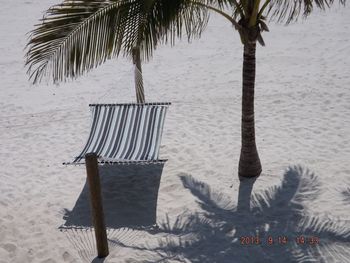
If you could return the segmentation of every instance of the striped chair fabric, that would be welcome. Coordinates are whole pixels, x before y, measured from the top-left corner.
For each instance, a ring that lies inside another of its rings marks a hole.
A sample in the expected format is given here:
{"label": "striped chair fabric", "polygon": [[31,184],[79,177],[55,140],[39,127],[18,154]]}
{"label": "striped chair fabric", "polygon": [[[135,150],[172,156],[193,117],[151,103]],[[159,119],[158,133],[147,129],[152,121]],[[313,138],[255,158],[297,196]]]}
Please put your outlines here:
{"label": "striped chair fabric", "polygon": [[144,163],[151,162],[163,162],[167,160],[159,160],[158,157],[163,127],[167,109],[170,103],[147,103],[143,104],[90,104],[92,111],[92,122],[90,134],[85,147],[80,154],[71,164],[82,164],[86,153],[92,152],[96,153],[99,158],[99,162],[110,163],[116,163],[125,162],[123,163],[136,162]]}

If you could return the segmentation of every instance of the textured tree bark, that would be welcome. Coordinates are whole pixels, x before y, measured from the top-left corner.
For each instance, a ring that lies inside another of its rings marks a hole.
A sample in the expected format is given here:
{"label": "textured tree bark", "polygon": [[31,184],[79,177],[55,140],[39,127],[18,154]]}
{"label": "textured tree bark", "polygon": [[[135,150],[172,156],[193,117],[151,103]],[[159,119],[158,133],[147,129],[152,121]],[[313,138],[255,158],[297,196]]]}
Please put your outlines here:
{"label": "textured tree bark", "polygon": [[107,257],[109,253],[107,238],[106,227],[104,217],[102,200],[101,189],[99,174],[98,170],[97,157],[95,153],[89,153],[85,155],[87,177],[90,193],[90,198],[92,218],[93,223],[95,230],[95,234],[98,257],[101,258]]}
{"label": "textured tree bark", "polygon": [[141,62],[140,55],[140,51],[139,47],[135,47],[132,51],[133,61],[134,66],[135,64],[135,76],[134,74],[135,80],[135,87],[137,103],[145,103],[145,99],[143,82],[142,73]]}
{"label": "textured tree bark", "polygon": [[240,177],[258,177],[261,173],[262,169],[259,157],[256,146],[255,137],[254,103],[255,73],[256,62],[255,58],[256,50],[256,41],[250,41],[244,44],[243,67],[243,77],[242,100],[242,108],[241,131],[241,151],[239,163],[239,170],[238,172]]}

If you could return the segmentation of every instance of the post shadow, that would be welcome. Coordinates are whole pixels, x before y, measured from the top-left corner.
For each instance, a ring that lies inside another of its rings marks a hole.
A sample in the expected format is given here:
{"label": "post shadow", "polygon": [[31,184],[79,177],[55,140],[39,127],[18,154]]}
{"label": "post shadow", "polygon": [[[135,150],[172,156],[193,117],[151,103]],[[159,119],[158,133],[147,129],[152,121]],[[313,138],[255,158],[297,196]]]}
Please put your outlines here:
{"label": "post shadow", "polygon": [[[164,164],[160,163],[152,164],[144,165],[137,164],[115,165],[100,165],[99,170],[101,181],[101,187],[106,227],[115,229],[124,227],[137,228],[149,227],[156,224],[156,215],[158,194],[161,176]],[[62,227],[84,227],[88,228],[93,226],[91,218],[88,185],[86,182],[72,210],[65,209],[64,218],[65,221]]]}

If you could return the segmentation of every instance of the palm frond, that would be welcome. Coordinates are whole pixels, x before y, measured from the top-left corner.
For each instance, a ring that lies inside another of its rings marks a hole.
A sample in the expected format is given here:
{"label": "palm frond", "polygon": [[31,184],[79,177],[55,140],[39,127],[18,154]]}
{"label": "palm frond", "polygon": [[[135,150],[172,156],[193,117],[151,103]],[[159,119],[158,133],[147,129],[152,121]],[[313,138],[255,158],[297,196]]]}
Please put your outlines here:
{"label": "palm frond", "polygon": [[[198,7],[200,7],[219,14],[220,15],[230,21],[231,24],[234,25],[236,29],[240,28],[238,21],[239,20],[245,17],[245,12],[244,7],[241,2],[237,2],[236,0],[226,0],[221,1],[213,0],[190,0],[189,2]],[[230,10],[230,12],[226,11]]]}
{"label": "palm frond", "polygon": [[149,60],[157,46],[157,45],[169,43],[174,46],[176,38],[180,38],[184,35],[186,35],[189,41],[196,38],[199,38],[206,27],[208,22],[209,16],[208,10],[204,7],[193,4],[191,1],[181,0],[156,0],[150,5],[143,4],[139,12],[143,14],[139,24],[139,36],[137,45],[140,47],[144,60]]}
{"label": "palm frond", "polygon": [[[287,24],[291,22],[296,21],[301,14],[305,19],[312,12],[314,8],[318,8],[324,10],[330,7],[334,2],[334,0],[293,0],[295,1],[287,0],[267,0],[268,2],[266,16],[269,16],[271,20],[276,20],[279,22],[284,22]],[[345,0],[339,0],[340,4],[345,4]]]}
{"label": "palm frond", "polygon": [[205,8],[194,4],[190,1],[182,0],[155,0],[151,1],[133,0],[66,0],[61,4],[51,7],[46,13],[42,21],[31,33],[26,56],[26,64],[30,78],[34,83],[38,82],[44,77],[51,77],[54,83],[81,75],[111,58],[117,56],[121,53],[125,56],[130,56],[134,47],[140,47],[143,59],[148,60],[159,43],[165,43],[169,41],[173,44],[176,37],[181,37],[184,29],[189,40],[200,35],[207,25],[208,13]]}
{"label": "palm frond", "polygon": [[247,15],[247,11],[244,6],[247,1],[243,0],[244,1],[238,0],[192,0],[196,2],[200,2],[208,6],[214,7],[220,9],[218,10],[226,11],[230,10],[231,14],[232,12],[232,17],[237,20],[242,19]]}
{"label": "palm frond", "polygon": [[52,80],[56,82],[64,80],[68,77],[73,78],[99,65],[119,52],[123,37],[123,30],[124,22],[122,19],[128,11],[129,6],[128,1],[118,1],[80,0],[78,1],[65,1],[61,4],[56,5],[52,7],[47,11],[40,24],[31,32],[26,55],[26,66],[28,66],[28,73],[34,83],[40,81],[42,77],[51,75]]}

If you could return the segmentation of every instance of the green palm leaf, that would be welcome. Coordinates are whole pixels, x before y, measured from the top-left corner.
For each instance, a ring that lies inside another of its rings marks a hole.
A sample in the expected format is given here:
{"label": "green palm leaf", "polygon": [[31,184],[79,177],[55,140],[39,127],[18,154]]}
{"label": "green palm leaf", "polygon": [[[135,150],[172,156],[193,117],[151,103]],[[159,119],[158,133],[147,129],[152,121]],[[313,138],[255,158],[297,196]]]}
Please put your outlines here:
{"label": "green palm leaf", "polygon": [[137,35],[137,41],[134,43],[129,43],[128,46],[135,46],[140,47],[144,60],[149,60],[158,44],[170,42],[171,46],[175,44],[175,39],[182,37],[185,32],[189,40],[200,37],[207,24],[209,16],[206,7],[195,5],[192,1],[178,0],[154,0],[152,1],[139,1],[142,3],[137,11],[139,15],[139,19],[133,23],[136,30],[134,34]]}
{"label": "green palm leaf", "polygon": [[[312,12],[314,8],[318,8],[324,10],[330,7],[334,2],[334,0],[293,0],[267,0],[267,12],[266,16],[269,16],[271,20],[276,20],[279,22],[284,22],[287,24],[297,20],[301,14],[305,19]],[[342,4],[345,4],[345,0],[338,1]]]}
{"label": "green palm leaf", "polygon": [[34,83],[40,81],[43,76],[47,76],[50,72],[54,82],[61,81],[68,77],[74,77],[100,64],[112,56],[119,52],[119,48],[122,42],[123,32],[122,34],[122,14],[128,12],[127,5],[122,1],[115,2],[105,1],[92,1],[83,0],[79,1],[66,1],[59,5],[55,5],[48,10],[44,18],[42,19],[43,23],[38,25],[36,29],[32,31],[28,45],[29,49],[26,55],[29,74]]}
{"label": "green palm leaf", "polygon": [[195,5],[191,1],[179,0],[151,0],[147,1],[137,0],[66,0],[61,4],[53,6],[49,9],[39,25],[31,32],[26,55],[26,64],[30,78],[34,83],[38,82],[44,77],[52,78],[53,82],[58,82],[81,75],[85,72],[99,65],[107,60],[120,54],[127,56],[131,55],[133,47],[140,47],[143,57],[146,61],[151,57],[156,46],[160,43],[174,42],[176,37],[181,37],[184,29],[189,39],[199,36],[206,26],[208,19],[207,10],[202,6]]}

